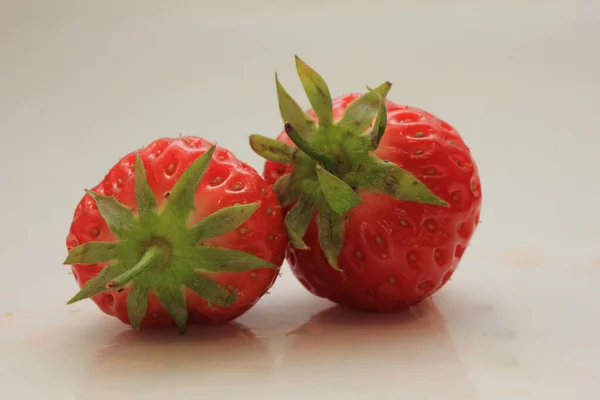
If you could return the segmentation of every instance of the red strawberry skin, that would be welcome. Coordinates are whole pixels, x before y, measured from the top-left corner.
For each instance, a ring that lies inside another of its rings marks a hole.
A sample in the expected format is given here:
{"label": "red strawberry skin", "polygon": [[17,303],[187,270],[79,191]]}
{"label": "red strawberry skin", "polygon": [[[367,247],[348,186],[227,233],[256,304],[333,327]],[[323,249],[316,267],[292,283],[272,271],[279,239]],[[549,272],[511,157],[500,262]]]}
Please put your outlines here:
{"label": "red strawberry skin", "polygon": [[[395,311],[417,303],[436,292],[450,279],[466,249],[479,220],[481,204],[481,190],[478,170],[468,148],[457,131],[447,123],[425,111],[386,100],[387,126],[379,146],[374,154],[380,158],[396,164],[410,172],[423,182],[433,193],[448,203],[449,208],[393,199],[386,195],[360,190],[362,203],[349,211],[345,229],[343,246],[338,261],[341,271],[337,271],[330,266],[323,255],[314,217],[304,238],[310,250],[299,250],[288,244],[286,257],[295,276],[313,294],[352,308],[375,311]],[[264,170],[265,179],[272,185],[280,176],[290,172],[293,166],[267,161]],[[348,105],[361,94],[350,94],[333,99],[333,120],[339,119]],[[283,131],[277,140],[294,145]],[[315,120],[315,115],[311,108],[306,113]]]}
{"label": "red strawberry skin", "polygon": [[[276,265],[281,265],[284,257],[286,238],[282,217],[282,211],[275,193],[253,168],[238,159],[229,151],[217,146],[210,163],[195,193],[195,209],[189,222],[190,226],[217,210],[239,203],[243,204],[260,201],[260,207],[240,228],[204,241],[225,248],[244,251],[262,258]],[[234,319],[246,312],[267,292],[277,278],[278,270],[270,269],[259,269],[251,271],[213,274],[213,279],[230,290],[237,290],[237,299],[229,308],[212,305],[187,287],[185,294],[190,322],[211,323],[223,323]],[[199,137],[188,136],[177,138],[162,138],[139,150],[144,165],[149,186],[157,199],[159,208],[166,201],[173,186],[190,164],[209,149],[212,144]],[[118,239],[110,230],[90,195],[86,194],[76,208],[67,239],[68,250],[90,241],[114,242]],[[134,177],[135,153],[128,154],[113,166],[101,182],[91,190],[96,193],[114,197],[126,206],[136,209],[134,190]],[[122,292],[112,291],[101,293],[91,298],[105,314],[118,318],[128,325],[127,300],[129,289],[125,288]],[[175,324],[166,312],[156,295],[150,290],[147,315],[142,322],[141,327],[167,327]],[[72,266],[73,275],[80,288],[104,268],[106,263],[88,265],[76,264]]]}

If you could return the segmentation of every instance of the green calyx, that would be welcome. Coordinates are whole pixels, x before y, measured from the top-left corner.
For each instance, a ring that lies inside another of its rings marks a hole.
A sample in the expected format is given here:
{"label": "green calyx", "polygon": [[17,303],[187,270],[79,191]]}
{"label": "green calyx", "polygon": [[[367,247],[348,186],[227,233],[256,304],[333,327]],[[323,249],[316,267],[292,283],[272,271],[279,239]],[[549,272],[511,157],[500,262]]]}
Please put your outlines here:
{"label": "green calyx", "polygon": [[338,270],[338,257],[343,244],[344,228],[347,212],[361,203],[360,191],[364,190],[388,195],[396,199],[441,206],[447,206],[446,202],[435,195],[418,179],[406,170],[373,155],[385,133],[387,118],[385,100],[392,83],[386,82],[372,89],[351,103],[339,119],[334,122],[332,100],[328,86],[320,75],[296,56],[296,66],[299,77],[317,118],[317,123],[300,108],[275,77],[280,112],[288,136],[296,146],[290,146],[280,141],[259,135],[250,135],[250,145],[254,151],[266,159],[274,162],[293,165],[292,172],[279,178],[274,187],[283,206],[293,205],[286,217],[285,222],[290,241],[295,248],[306,249],[303,238],[316,209],[320,244],[330,265]]}
{"label": "green calyx", "polygon": [[191,227],[188,222],[194,207],[194,195],[214,152],[214,145],[187,169],[173,188],[165,206],[159,209],[154,195],[147,182],[143,163],[138,154],[135,165],[135,196],[137,212],[120,203],[114,198],[87,191],[96,203],[99,211],[113,233],[120,239],[116,242],[88,242],[72,249],[65,260],[64,264],[94,264],[102,262],[109,262],[106,268],[88,282],[68,303],[71,304],[107,291],[130,289],[127,300],[128,315],[133,328],[139,327],[147,313],[149,290],[154,292],[167,312],[183,333],[187,324],[188,315],[185,292],[186,286],[213,305],[228,307],[236,301],[237,295],[212,279],[210,273],[246,271],[259,268],[277,269],[278,267],[254,255],[240,251],[208,245],[201,241],[226,233],[237,228],[251,217],[258,207],[259,203],[236,205],[219,210]]}

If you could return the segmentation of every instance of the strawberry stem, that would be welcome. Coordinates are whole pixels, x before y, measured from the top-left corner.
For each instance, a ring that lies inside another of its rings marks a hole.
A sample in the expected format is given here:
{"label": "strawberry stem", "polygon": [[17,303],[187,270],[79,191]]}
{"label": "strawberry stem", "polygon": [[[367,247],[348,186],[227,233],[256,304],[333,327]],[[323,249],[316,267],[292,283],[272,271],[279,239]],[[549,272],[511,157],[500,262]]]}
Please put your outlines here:
{"label": "strawberry stem", "polygon": [[138,263],[130,269],[108,282],[106,286],[109,289],[114,289],[118,287],[121,287],[151,267],[157,261],[164,257],[165,251],[161,246],[151,246],[144,254]]}

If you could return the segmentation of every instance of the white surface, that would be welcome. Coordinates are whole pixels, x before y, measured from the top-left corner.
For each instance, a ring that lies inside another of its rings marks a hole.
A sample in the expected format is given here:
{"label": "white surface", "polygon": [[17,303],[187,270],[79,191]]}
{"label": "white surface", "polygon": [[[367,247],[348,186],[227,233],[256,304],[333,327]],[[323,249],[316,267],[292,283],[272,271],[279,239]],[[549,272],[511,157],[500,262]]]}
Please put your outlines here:
{"label": "white surface", "polygon": [[[5,399],[177,399],[216,398],[307,399],[568,399],[600,398],[600,289],[600,213],[598,209],[598,117],[600,81],[600,4],[596,1],[457,1],[372,1],[303,1],[191,2],[145,2],[9,1],[0,2],[0,202],[2,274],[0,281],[0,386]],[[77,287],[61,263],[66,253],[64,241],[74,208],[85,188],[95,184],[120,156],[156,138],[184,132],[215,140],[259,168],[262,161],[247,148],[246,136],[253,132],[276,136],[280,128],[272,71],[277,70],[287,88],[307,106],[294,72],[293,55],[297,53],[326,77],[335,96],[388,80],[395,83],[389,98],[426,109],[456,125],[473,151],[480,168],[483,193],[483,221],[453,280],[432,299],[409,313],[393,316],[354,315],[331,306],[303,290],[286,268],[270,294],[233,326],[193,329],[183,339],[174,332],[135,334],[115,319],[105,316],[89,301],[68,308],[64,304]]]}

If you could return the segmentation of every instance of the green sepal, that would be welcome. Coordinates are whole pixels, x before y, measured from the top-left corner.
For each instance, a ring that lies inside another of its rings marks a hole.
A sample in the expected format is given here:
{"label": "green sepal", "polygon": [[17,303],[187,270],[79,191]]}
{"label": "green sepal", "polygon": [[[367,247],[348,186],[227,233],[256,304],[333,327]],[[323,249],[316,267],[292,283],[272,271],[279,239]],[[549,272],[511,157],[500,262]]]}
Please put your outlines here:
{"label": "green sepal", "polygon": [[386,82],[363,95],[351,103],[346,109],[342,117],[338,122],[338,125],[350,128],[354,132],[363,132],[372,125],[373,120],[380,110],[381,105],[391,88],[391,82]]}
{"label": "green sepal", "polygon": [[318,119],[319,126],[323,127],[327,127],[331,125],[333,121],[332,100],[329,89],[323,78],[315,71],[297,56],[295,58],[297,71],[307,96]]}
{"label": "green sepal", "polygon": [[343,243],[345,217],[333,211],[326,201],[321,201],[317,203],[318,209],[318,227],[319,239],[321,246],[329,264],[336,270],[340,270],[337,263]]}
{"label": "green sepal", "polygon": [[72,304],[78,301],[92,297],[107,290],[106,285],[113,279],[124,272],[125,270],[122,263],[116,262],[105,267],[98,275],[86,282],[83,288],[66,303],[68,304]]}
{"label": "green sepal", "polygon": [[219,247],[205,246],[197,246],[194,251],[194,259],[201,260],[209,260],[204,262],[196,269],[201,269],[208,272],[242,272],[260,268],[277,269],[278,267],[263,259],[252,254],[241,251]]}
{"label": "green sepal", "polygon": [[236,205],[221,209],[213,213],[191,228],[193,238],[195,242],[218,236],[234,230],[247,221],[260,206],[260,202],[250,203],[252,204]]}
{"label": "green sepal", "polygon": [[382,192],[396,199],[401,200],[440,206],[448,206],[448,203],[433,194],[427,186],[412,174],[393,163],[378,161],[369,175],[365,175],[360,184],[361,187],[368,188],[376,192]]}
{"label": "green sepal", "polygon": [[319,149],[313,146],[301,135],[297,132],[291,124],[286,123],[285,127],[285,131],[292,142],[309,157],[314,160],[321,163],[331,170],[335,170],[337,163],[333,157]]}
{"label": "green sepal", "polygon": [[287,233],[291,244],[298,249],[308,249],[308,247],[303,240],[303,238],[313,217],[315,205],[310,200],[303,196],[301,196],[297,202],[287,214],[284,221],[285,223]]}
{"label": "green sepal", "polygon": [[146,315],[148,307],[149,288],[140,284],[133,284],[129,292],[127,300],[127,307],[130,323],[133,329],[138,329]]}
{"label": "green sepal", "polygon": [[209,150],[198,158],[186,169],[177,182],[172,190],[167,203],[162,212],[163,214],[180,221],[186,221],[190,214],[194,208],[194,195],[201,180],[212,158],[216,146],[211,146]]}
{"label": "green sepal", "polygon": [[135,196],[139,216],[143,216],[148,214],[157,212],[157,202],[154,194],[148,184],[146,176],[145,168],[139,153],[136,153],[134,190]]}
{"label": "green sepal", "polygon": [[300,195],[299,189],[293,184],[292,179],[292,173],[281,176],[274,184],[273,188],[276,193],[281,204],[281,206],[285,207],[293,204]]}
{"label": "green sepal", "polygon": [[118,243],[110,242],[87,242],[72,249],[63,263],[67,265],[74,264],[94,264],[114,260],[118,255]]}
{"label": "green sepal", "polygon": [[113,197],[102,195],[89,190],[85,192],[90,195],[96,203],[98,210],[112,232],[120,238],[123,234],[134,225],[137,219],[131,208],[127,207],[120,203]]}
{"label": "green sepal", "polygon": [[316,170],[320,186],[324,195],[332,210],[339,214],[344,214],[352,208],[358,205],[362,202],[360,195],[357,193],[343,181],[334,175],[324,169],[321,165],[317,164]]}
{"label": "green sepal", "polygon": [[162,285],[154,289],[155,292],[165,310],[174,321],[179,329],[180,333],[184,334],[187,325],[188,315],[187,305],[183,285]]}
{"label": "green sepal", "polygon": [[254,134],[250,136],[249,141],[251,148],[259,155],[268,160],[279,163],[290,164],[294,162],[299,149],[289,145],[281,141],[260,135]]}
{"label": "green sepal", "polygon": [[[374,125],[372,131],[370,134],[371,149],[377,149],[382,138],[384,134],[387,124],[387,109],[385,100],[385,96],[383,96],[379,93],[375,92],[380,98],[380,105]],[[368,88],[369,91],[373,91],[372,89]]]}
{"label": "green sepal", "polygon": [[183,283],[193,291],[201,296],[209,303],[223,307],[228,307],[235,303],[237,297],[237,293],[230,293],[226,288],[207,276],[201,273],[201,271],[196,271]]}
{"label": "green sepal", "polygon": [[281,116],[284,122],[289,124],[302,136],[309,139],[316,131],[315,125],[314,121],[310,118],[287,92],[280,83],[276,74],[275,74],[278,102]]}

